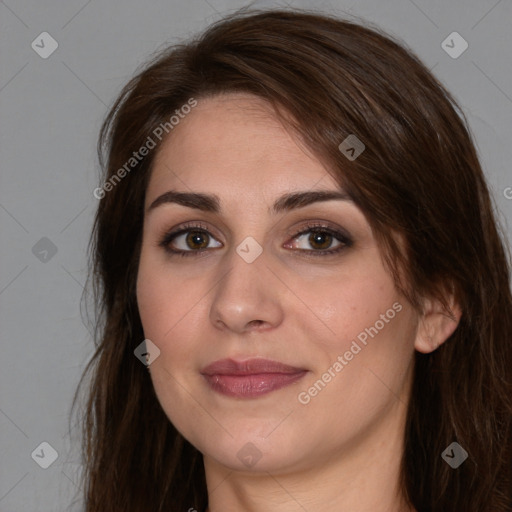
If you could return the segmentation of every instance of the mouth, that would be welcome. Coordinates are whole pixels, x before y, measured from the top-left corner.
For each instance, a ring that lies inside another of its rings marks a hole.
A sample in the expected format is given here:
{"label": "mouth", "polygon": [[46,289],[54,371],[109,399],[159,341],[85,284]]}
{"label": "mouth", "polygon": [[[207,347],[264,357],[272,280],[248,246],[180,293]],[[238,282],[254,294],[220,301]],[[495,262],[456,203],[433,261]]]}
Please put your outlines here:
{"label": "mouth", "polygon": [[290,385],[299,380],[306,374],[308,370],[287,365],[275,361],[264,359],[251,359],[240,362],[230,359],[224,359],[215,362],[203,368],[200,372],[210,387],[215,391],[226,396],[241,398],[255,398]]}

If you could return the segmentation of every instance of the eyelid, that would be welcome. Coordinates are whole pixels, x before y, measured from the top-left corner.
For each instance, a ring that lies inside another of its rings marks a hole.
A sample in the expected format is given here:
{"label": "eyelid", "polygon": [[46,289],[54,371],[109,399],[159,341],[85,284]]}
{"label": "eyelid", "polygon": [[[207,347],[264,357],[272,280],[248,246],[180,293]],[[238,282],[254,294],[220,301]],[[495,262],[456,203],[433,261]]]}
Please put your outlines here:
{"label": "eyelid", "polygon": [[[293,251],[309,257],[335,255],[353,244],[352,236],[344,229],[328,221],[320,221],[303,221],[300,228],[296,226],[286,231],[287,240],[287,244],[310,232],[319,231],[328,233],[336,240],[340,243],[340,246],[334,249],[317,250],[311,249],[293,249]],[[164,232],[163,236],[160,237],[157,245],[164,248],[170,254],[184,256],[195,255],[199,256],[204,254],[210,252],[212,248],[207,248],[196,250],[190,249],[186,250],[178,249],[170,249],[169,246],[177,237],[194,230],[206,232],[211,237],[220,243],[217,236],[211,233],[212,229],[204,223],[200,221],[190,221],[181,224],[176,227]]]}
{"label": "eyelid", "polygon": [[[191,231],[202,231],[207,233],[211,237],[218,241],[218,237],[212,233],[212,229],[201,221],[188,221],[190,222],[185,222],[169,230],[164,230],[164,233],[158,238],[157,245],[158,246],[162,247],[171,253],[179,253],[182,251],[180,250],[171,251],[168,247],[170,243],[180,236]],[[206,250],[205,249],[195,251],[191,250],[182,252],[198,253],[203,252]]]}
{"label": "eyelid", "polygon": [[306,221],[298,224],[303,227],[298,227],[295,225],[291,228],[286,231],[286,236],[291,238],[295,238],[301,235],[310,231],[314,231],[315,229],[328,231],[338,233],[348,239],[352,238],[346,230],[339,226],[334,224],[329,221],[317,221]]}
{"label": "eyelid", "polygon": [[308,257],[331,256],[335,256],[342,252],[345,249],[353,245],[353,240],[351,235],[344,229],[338,226],[331,225],[331,223],[327,221],[318,222],[313,221],[306,224],[300,231],[294,230],[290,230],[291,242],[286,243],[287,248],[291,248],[290,244],[309,233],[313,233],[317,232],[329,234],[332,238],[338,242],[338,246],[332,248],[320,250],[308,249],[294,249],[295,252],[302,256]]}

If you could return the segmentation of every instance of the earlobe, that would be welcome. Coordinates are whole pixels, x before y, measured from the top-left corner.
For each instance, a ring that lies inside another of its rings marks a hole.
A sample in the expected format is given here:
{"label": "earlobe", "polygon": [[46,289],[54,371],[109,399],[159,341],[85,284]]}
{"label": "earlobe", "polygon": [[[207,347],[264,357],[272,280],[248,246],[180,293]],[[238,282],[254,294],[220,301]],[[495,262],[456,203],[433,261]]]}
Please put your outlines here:
{"label": "earlobe", "polygon": [[453,334],[458,326],[462,313],[458,304],[453,300],[450,301],[450,310],[448,310],[437,300],[425,299],[423,314],[420,318],[416,334],[415,345],[415,349],[420,352],[425,354],[433,352]]}

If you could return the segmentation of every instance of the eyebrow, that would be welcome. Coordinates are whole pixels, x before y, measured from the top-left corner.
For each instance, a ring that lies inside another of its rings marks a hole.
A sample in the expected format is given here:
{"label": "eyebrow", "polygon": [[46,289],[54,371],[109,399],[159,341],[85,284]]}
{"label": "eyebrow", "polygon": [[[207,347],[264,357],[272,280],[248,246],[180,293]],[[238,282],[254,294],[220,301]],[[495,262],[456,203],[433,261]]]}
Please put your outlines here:
{"label": "eyebrow", "polygon": [[[312,191],[296,192],[284,195],[278,198],[270,209],[270,213],[274,215],[283,212],[304,207],[314,203],[335,200],[354,201],[346,192],[331,190],[318,190]],[[219,213],[221,212],[220,200],[218,196],[199,193],[180,192],[171,190],[159,196],[153,201],[147,209],[147,213],[164,204],[172,203],[199,210],[206,212]]]}

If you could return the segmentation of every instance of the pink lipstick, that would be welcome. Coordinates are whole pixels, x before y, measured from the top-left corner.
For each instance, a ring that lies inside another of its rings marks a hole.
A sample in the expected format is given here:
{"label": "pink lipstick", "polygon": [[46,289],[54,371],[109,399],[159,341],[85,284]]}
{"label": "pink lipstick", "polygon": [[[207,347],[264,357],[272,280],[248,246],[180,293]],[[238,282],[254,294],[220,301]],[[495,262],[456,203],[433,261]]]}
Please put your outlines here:
{"label": "pink lipstick", "polygon": [[230,359],[223,359],[210,364],[201,370],[202,375],[213,390],[227,396],[242,398],[254,398],[287,386],[299,380],[307,373],[306,369],[298,368],[274,361],[265,359],[251,359],[241,362]]}

